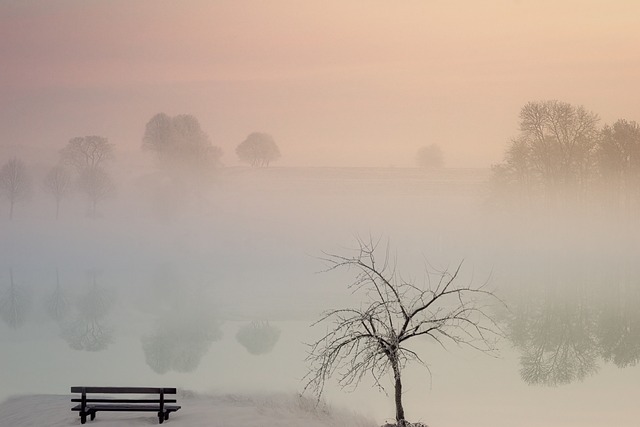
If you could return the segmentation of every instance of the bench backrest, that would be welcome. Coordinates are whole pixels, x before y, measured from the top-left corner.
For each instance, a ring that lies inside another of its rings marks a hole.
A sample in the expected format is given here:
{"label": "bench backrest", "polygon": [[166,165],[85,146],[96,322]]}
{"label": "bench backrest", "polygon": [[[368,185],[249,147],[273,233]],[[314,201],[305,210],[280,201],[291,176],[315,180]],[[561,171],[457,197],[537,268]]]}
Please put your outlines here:
{"label": "bench backrest", "polygon": [[92,393],[115,394],[176,394],[176,388],[163,388],[141,387],[93,387],[71,386],[71,393]]}

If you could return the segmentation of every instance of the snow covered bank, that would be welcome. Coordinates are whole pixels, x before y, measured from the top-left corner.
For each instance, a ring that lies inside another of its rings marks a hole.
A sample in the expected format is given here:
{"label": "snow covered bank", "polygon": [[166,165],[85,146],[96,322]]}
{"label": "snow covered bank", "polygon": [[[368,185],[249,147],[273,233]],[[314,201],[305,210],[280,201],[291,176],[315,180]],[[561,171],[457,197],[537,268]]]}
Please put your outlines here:
{"label": "snow covered bank", "polygon": [[[184,392],[179,394],[178,401],[182,408],[163,425],[179,427],[300,427],[376,427],[375,422],[364,417],[343,409],[320,407],[315,407],[315,401],[297,396],[280,394],[262,395],[196,395]],[[77,413],[71,411],[70,395],[29,395],[12,397],[0,403],[0,427],[63,427],[81,425]],[[86,426],[105,427],[146,426],[157,424],[157,417],[150,413],[99,413],[95,420],[87,422]]]}

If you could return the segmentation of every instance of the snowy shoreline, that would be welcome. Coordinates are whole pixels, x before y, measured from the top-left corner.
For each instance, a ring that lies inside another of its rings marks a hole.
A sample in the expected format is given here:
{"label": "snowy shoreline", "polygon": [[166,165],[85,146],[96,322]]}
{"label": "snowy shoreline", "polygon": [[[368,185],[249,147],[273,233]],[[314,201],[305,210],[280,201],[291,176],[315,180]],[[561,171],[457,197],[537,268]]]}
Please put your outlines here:
{"label": "snowy shoreline", "polygon": [[[177,400],[182,407],[166,424],[184,427],[225,427],[229,426],[254,427],[270,426],[295,427],[303,425],[307,427],[376,427],[375,422],[363,416],[344,409],[320,406],[316,407],[314,400],[290,394],[196,394],[189,392],[180,392]],[[71,395],[25,395],[11,397],[0,403],[0,427],[62,427],[80,425],[80,420],[77,413],[71,411]],[[157,417],[152,413],[99,413],[93,422],[88,421],[86,425],[96,424],[101,427],[145,426],[157,424]]]}

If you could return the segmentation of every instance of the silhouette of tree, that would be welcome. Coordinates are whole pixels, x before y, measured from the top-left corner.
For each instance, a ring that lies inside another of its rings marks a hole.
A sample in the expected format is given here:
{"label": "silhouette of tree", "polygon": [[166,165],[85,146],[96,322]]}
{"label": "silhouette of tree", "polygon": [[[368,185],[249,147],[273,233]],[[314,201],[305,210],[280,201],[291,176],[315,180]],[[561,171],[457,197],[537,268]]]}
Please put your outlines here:
{"label": "silhouette of tree", "polygon": [[265,133],[253,132],[244,141],[237,146],[236,153],[241,161],[248,163],[253,167],[268,167],[271,162],[280,158],[280,153],[279,149],[271,135]]}
{"label": "silhouette of tree", "polygon": [[59,218],[60,202],[71,193],[72,185],[71,175],[63,165],[57,165],[50,170],[43,181],[43,187],[45,191],[52,195],[56,203],[56,212],[55,216],[57,220]]}
{"label": "silhouette of tree", "polygon": [[84,194],[89,204],[88,216],[93,217],[97,217],[97,204],[102,201],[112,196],[115,192],[115,185],[107,172],[100,168],[87,168],[82,171],[78,179],[80,191]]}
{"label": "silhouette of tree", "polygon": [[199,121],[192,115],[179,115],[171,117],[163,113],[159,113],[152,117],[146,125],[142,145],[143,149],[152,151],[157,154],[163,169],[183,176],[187,174],[197,174],[200,180],[201,175],[220,165],[220,159],[223,151],[218,147],[211,144],[209,137],[201,128]]}
{"label": "silhouette of tree", "polygon": [[85,169],[95,169],[100,167],[104,167],[105,163],[113,159],[114,145],[109,143],[107,138],[101,136],[91,135],[93,136],[76,137],[71,139],[64,148],[60,151],[60,155],[63,162],[74,168],[78,173],[82,173]]}
{"label": "silhouette of tree", "polygon": [[4,196],[9,202],[9,218],[13,219],[14,207],[16,203],[25,199],[30,195],[31,187],[31,182],[26,167],[22,161],[14,157],[4,164],[0,170],[0,194]]}
{"label": "silhouette of tree", "polygon": [[418,354],[407,346],[418,337],[430,337],[445,348],[447,344],[466,345],[484,352],[493,352],[499,329],[487,313],[489,308],[484,298],[495,299],[493,294],[483,286],[459,285],[457,279],[460,267],[454,272],[440,272],[423,287],[403,280],[396,269],[395,258],[389,253],[389,245],[382,249],[383,257],[380,262],[377,257],[378,242],[358,240],[358,245],[353,256],[327,254],[328,270],[345,269],[357,271],[357,275],[349,287],[354,293],[363,295],[363,301],[359,307],[328,310],[317,323],[332,321],[332,325],[324,336],[310,345],[310,351],[307,360],[310,365],[305,389],[311,389],[320,397],[328,378],[336,375],[342,387],[356,387],[365,375],[371,375],[378,386],[382,388],[381,381],[390,370],[393,375],[397,427],[404,427],[410,425],[405,419],[403,403],[402,372],[409,361],[416,361],[426,366]]}

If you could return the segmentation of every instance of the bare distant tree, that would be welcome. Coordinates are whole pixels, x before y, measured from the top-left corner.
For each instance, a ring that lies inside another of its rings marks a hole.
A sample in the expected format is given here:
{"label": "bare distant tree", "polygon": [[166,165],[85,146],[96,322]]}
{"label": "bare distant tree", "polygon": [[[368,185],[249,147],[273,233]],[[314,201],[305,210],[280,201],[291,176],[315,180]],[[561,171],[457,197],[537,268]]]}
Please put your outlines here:
{"label": "bare distant tree", "polygon": [[605,125],[601,131],[596,150],[596,157],[599,171],[605,185],[605,189],[616,208],[621,202],[629,208],[632,194],[637,196],[637,190],[640,184],[640,124],[622,119],[617,121],[612,125]]}
{"label": "bare distant tree", "polygon": [[81,191],[86,197],[89,202],[89,216],[94,217],[97,215],[97,203],[110,197],[115,193],[115,185],[107,172],[100,168],[87,168],[82,171],[79,177],[79,187]]}
{"label": "bare distant tree", "polygon": [[271,135],[265,133],[253,132],[244,141],[237,146],[236,153],[241,161],[248,163],[253,167],[268,167],[271,162],[280,158],[280,153],[279,149]]}
{"label": "bare distant tree", "polygon": [[443,153],[439,145],[435,144],[430,145],[421,147],[417,152],[416,161],[418,167],[424,169],[441,169],[444,165],[444,158]]}
{"label": "bare distant tree", "polygon": [[0,192],[9,202],[9,219],[13,218],[14,207],[15,203],[25,199],[29,196],[31,189],[31,182],[25,164],[20,160],[14,157],[4,164],[0,170]]}
{"label": "bare distant tree", "polygon": [[196,116],[184,114],[171,117],[164,113],[159,113],[152,117],[146,125],[142,147],[147,150],[156,152],[160,160],[160,164],[165,170],[176,171],[182,174],[196,170],[201,172],[219,165],[222,152],[220,148],[211,144],[209,137],[202,129]]}
{"label": "bare distant tree", "polygon": [[[325,260],[329,265],[328,270],[342,269],[355,270],[357,275],[349,287],[353,292],[362,294],[364,299],[358,308],[335,309],[327,311],[317,323],[328,321],[333,322],[327,333],[311,345],[307,360],[310,365],[305,390],[310,389],[320,396],[328,379],[335,374],[341,387],[356,387],[365,376],[370,374],[377,385],[382,388],[381,382],[385,374],[391,370],[393,376],[397,427],[408,427],[402,402],[402,370],[410,360],[426,365],[416,352],[408,347],[409,342],[418,337],[429,337],[445,348],[447,344],[466,345],[483,352],[492,353],[500,331],[496,324],[489,316],[489,303],[499,301],[485,286],[459,285],[456,281],[460,267],[454,272],[440,272],[424,287],[405,281],[396,270],[395,258],[390,255],[389,247],[378,249],[378,242],[371,239],[365,241],[358,239],[358,247],[353,256],[328,254]],[[380,262],[375,255],[380,249],[383,256]]]}
{"label": "bare distant tree", "polygon": [[60,165],[56,165],[50,170],[43,181],[43,186],[46,192],[47,192],[53,196],[56,203],[56,219],[58,219],[61,200],[68,196],[71,192],[72,184],[71,175],[66,168]]}
{"label": "bare distant tree", "polygon": [[113,153],[114,149],[113,144],[109,143],[107,138],[100,136],[91,135],[93,136],[76,137],[71,139],[67,144],[60,152],[61,157],[64,163],[74,167],[79,174],[86,169],[93,169],[103,167],[105,163],[113,158]]}

